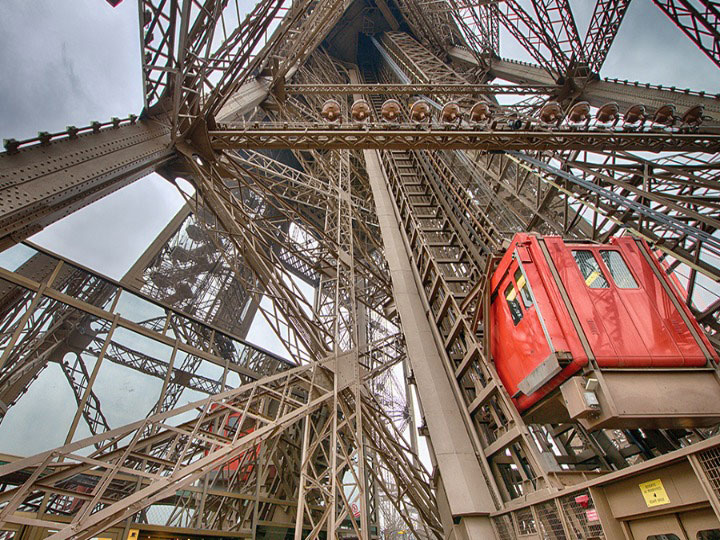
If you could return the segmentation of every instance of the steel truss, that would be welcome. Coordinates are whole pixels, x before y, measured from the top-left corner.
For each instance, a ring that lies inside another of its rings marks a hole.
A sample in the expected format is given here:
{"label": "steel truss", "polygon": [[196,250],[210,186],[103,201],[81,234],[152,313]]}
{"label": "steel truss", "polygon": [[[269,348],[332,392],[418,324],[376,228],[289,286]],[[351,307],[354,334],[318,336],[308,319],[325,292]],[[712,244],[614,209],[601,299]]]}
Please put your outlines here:
{"label": "steel truss", "polygon": [[[538,423],[518,412],[495,371],[485,335],[488,272],[514,232],[527,231],[602,242],[619,233],[647,239],[684,287],[685,299],[716,347],[720,347],[719,213],[720,105],[703,93],[597,79],[630,2],[597,0],[587,36],[579,35],[569,1],[375,1],[376,9],[347,0],[260,1],[245,14],[239,1],[139,0],[146,110],[140,116],[6,143],[0,162],[0,247],[9,247],[71,212],[156,169],[171,182],[190,181],[196,191],[181,190],[187,203],[119,284],[39,250],[17,268],[0,259],[0,397],[3,416],[26,400],[28,390],[46,368],[63,370],[77,407],[63,446],[32,456],[9,456],[0,469],[0,528],[20,539],[29,531],[52,531],[50,538],[91,538],[106,530],[125,538],[131,529],[256,538],[271,530],[299,538],[377,538],[385,525],[396,521],[418,538],[509,538],[536,533],[548,538],[619,537],[621,526],[609,507],[602,483],[687,461],[717,517],[720,507],[713,479],[717,447],[716,429],[587,430],[575,422]],[[126,426],[114,426],[97,376],[107,361],[162,386],[152,407]],[[656,2],[717,64],[715,3]],[[258,312],[287,349],[289,362],[242,341]],[[487,103],[491,118],[443,123],[439,110],[456,101],[466,114],[479,101]],[[500,25],[524,47],[537,65],[498,58]],[[428,103],[432,118],[415,122],[408,112],[417,99]],[[382,120],[382,103],[390,97],[401,106],[400,119]],[[418,432],[426,437],[433,471],[427,471],[418,456]],[[351,121],[351,105],[364,98],[372,117]],[[342,56],[344,34],[358,41],[357,59]],[[341,119],[331,121],[321,114],[327,98],[334,98]],[[603,120],[596,109],[614,100],[622,114]],[[582,495],[599,517],[594,523],[573,502]],[[572,118],[573,106],[586,99],[594,109],[580,119]],[[645,105],[645,117],[633,120],[626,112],[631,105]],[[542,107],[554,100],[562,114],[549,120]],[[667,101],[678,106],[668,118],[658,112]],[[200,399],[182,406],[185,392],[201,392]],[[696,118],[684,114],[697,104],[705,108]],[[514,105],[500,105],[508,94],[521,98]],[[82,420],[91,436],[77,440]]]}
{"label": "steel truss", "polygon": [[571,130],[525,131],[513,131],[509,129],[490,131],[466,129],[438,128],[418,129],[416,125],[399,128],[374,129],[352,126],[318,127],[299,125],[293,126],[276,126],[240,127],[234,130],[229,126],[208,133],[215,149],[281,149],[290,147],[300,149],[440,149],[473,150],[491,152],[518,150],[536,151],[555,150],[601,150],[634,151],[646,149],[656,152],[669,151],[690,151],[714,153],[720,150],[720,134],[710,133],[679,133],[671,134],[663,132],[632,133],[575,131]]}
{"label": "steel truss", "polygon": [[720,66],[720,3],[712,0],[703,0],[696,2],[692,2],[685,0],[654,0],[656,4],[716,65]]}

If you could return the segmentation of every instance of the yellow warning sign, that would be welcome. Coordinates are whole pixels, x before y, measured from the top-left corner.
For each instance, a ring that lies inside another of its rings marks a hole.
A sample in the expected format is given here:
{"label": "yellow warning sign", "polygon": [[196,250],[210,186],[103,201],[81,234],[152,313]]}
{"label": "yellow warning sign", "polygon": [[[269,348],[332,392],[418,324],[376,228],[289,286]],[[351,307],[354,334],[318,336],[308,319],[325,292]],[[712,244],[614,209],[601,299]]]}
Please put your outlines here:
{"label": "yellow warning sign", "polygon": [[139,530],[137,529],[130,529],[128,533],[127,539],[130,540],[137,540],[139,536]]}
{"label": "yellow warning sign", "polygon": [[656,479],[648,482],[640,483],[639,486],[646,503],[648,507],[652,507],[670,503],[670,500],[660,479]]}

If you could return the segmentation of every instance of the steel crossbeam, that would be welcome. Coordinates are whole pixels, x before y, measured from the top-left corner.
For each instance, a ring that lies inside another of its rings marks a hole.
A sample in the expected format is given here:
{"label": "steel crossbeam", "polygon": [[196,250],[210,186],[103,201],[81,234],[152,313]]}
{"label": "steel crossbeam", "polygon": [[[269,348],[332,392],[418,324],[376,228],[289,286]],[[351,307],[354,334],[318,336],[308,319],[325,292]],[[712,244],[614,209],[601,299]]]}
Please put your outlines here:
{"label": "steel crossbeam", "polygon": [[561,129],[544,131],[504,130],[491,131],[462,129],[425,129],[415,126],[402,129],[379,129],[341,126],[334,128],[304,125],[288,127],[246,127],[219,129],[209,133],[212,145],[218,149],[280,149],[285,148],[308,149],[447,149],[491,151],[525,150],[600,150],[605,149],[622,151],[647,150],[655,152],[679,150],[711,153],[720,151],[720,135],[713,131],[692,133],[575,131]]}
{"label": "steel crossbeam", "polygon": [[533,94],[548,95],[557,89],[557,85],[529,84],[506,85],[496,84],[444,84],[440,83],[420,84],[329,84],[292,84],[286,85],[285,90],[288,94],[309,95],[334,95],[353,94],[410,95],[468,95],[472,96],[504,94],[519,94],[524,95]]}
{"label": "steel crossbeam", "polygon": [[64,133],[52,138],[50,134],[34,144],[0,154],[0,246],[6,247],[38,231],[68,214],[125,186],[167,163],[173,156],[168,129],[156,121],[134,122],[115,126],[96,125],[81,134],[77,128],[71,127]]}
{"label": "steel crossbeam", "polygon": [[[642,105],[652,111],[668,103],[683,111],[697,105],[703,105],[705,114],[717,122],[720,118],[720,100],[715,96],[700,91],[659,86],[633,81],[580,79],[575,82],[577,93],[573,96],[579,100],[587,100],[593,107],[600,107],[608,103],[616,102],[623,112],[635,105]],[[493,72],[498,78],[520,84],[549,84],[554,81],[541,66],[527,63],[511,61],[502,59],[493,61]]]}

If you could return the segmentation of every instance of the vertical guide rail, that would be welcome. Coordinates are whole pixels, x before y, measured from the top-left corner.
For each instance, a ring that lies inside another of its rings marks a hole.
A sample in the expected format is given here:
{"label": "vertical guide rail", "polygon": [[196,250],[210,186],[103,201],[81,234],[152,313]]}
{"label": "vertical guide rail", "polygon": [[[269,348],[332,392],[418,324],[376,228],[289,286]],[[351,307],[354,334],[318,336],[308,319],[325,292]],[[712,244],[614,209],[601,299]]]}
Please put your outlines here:
{"label": "vertical guide rail", "polygon": [[[494,367],[488,360],[476,333],[460,308],[460,304],[471,286],[480,279],[479,273],[469,264],[467,255],[458,256],[454,261],[442,258],[441,253],[461,253],[463,247],[441,205],[423,175],[412,167],[407,151],[392,151],[384,155],[391,188],[411,251],[414,273],[433,319],[436,335],[444,349],[442,359],[454,379],[453,391],[466,407],[462,413],[474,437],[476,447],[487,467],[495,476],[501,498],[507,500],[548,484],[536,448],[526,427],[506,392],[499,383]],[[508,451],[520,479],[514,478],[511,466],[495,462],[493,458],[504,457]]]}
{"label": "vertical guide rail", "polygon": [[392,280],[398,311],[407,335],[408,356],[411,360],[426,421],[431,434],[432,448],[437,460],[439,475],[438,495],[448,498],[450,516],[444,516],[445,523],[454,516],[466,516],[458,526],[464,529],[470,538],[492,537],[493,533],[487,515],[496,508],[485,476],[480,467],[466,426],[463,421],[459,403],[455,398],[434,338],[433,332],[414,279],[411,260],[404,244],[402,230],[394,209],[379,154],[375,151],[365,150],[364,156],[376,206]]}
{"label": "vertical guide rail", "polygon": [[[428,176],[422,164],[426,156],[413,151],[391,150],[382,153],[382,160],[395,206],[412,260],[413,276],[425,305],[425,311],[431,316],[435,342],[442,351],[440,357],[456,399],[462,405],[460,414],[486,478],[484,482],[491,486],[496,504],[550,485],[544,465],[552,464],[552,454],[541,455],[532,436],[507,393],[499,382],[497,375],[482,346],[481,335],[476,334],[475,327],[461,306],[475,284],[481,282],[481,271],[475,245],[467,245],[467,234],[460,234],[457,218],[448,212],[459,203]],[[376,108],[380,100],[375,96],[369,99]],[[446,180],[449,185],[455,180],[450,176]],[[439,68],[433,76],[441,77]],[[392,250],[385,245],[386,253]]]}

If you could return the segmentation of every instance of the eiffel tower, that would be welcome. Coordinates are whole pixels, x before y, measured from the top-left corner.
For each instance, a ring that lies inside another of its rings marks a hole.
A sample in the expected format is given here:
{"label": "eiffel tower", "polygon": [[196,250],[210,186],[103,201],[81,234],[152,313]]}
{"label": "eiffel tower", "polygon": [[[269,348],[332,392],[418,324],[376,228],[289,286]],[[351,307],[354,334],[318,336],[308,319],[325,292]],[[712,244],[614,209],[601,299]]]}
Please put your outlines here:
{"label": "eiffel tower", "polygon": [[[0,457],[0,540],[91,538],[424,539],[720,538],[720,439],[713,399],[698,404],[691,391],[663,403],[686,379],[697,392],[718,380],[720,248],[720,94],[601,77],[602,68],[631,1],[596,0],[586,36],[580,36],[569,0],[138,0],[145,105],[139,114],[4,143],[0,172],[0,420],[20,407],[46,373],[64,374],[73,396],[72,419],[59,446],[36,454]],[[593,424],[600,402],[573,416],[564,386],[526,410],[518,406],[518,393],[504,385],[491,352],[491,307],[497,296],[492,275],[517,233],[602,245],[620,237],[637,239],[657,261],[657,274],[705,348],[706,364],[696,369],[612,370],[589,363],[578,395],[594,395],[596,384],[672,376],[670,386],[624,388],[652,405],[623,401],[634,417],[616,409],[605,423]],[[119,283],[29,242],[28,236],[153,172],[177,186],[186,203]],[[720,66],[720,6],[716,0],[652,0],[713,63]],[[155,387],[148,410],[128,397],[123,423],[113,422],[99,380],[115,368]],[[283,358],[246,341],[250,326],[260,316],[288,352]],[[530,54],[531,64],[500,56],[500,33]],[[0,439],[20,439],[0,424]],[[51,420],[61,411],[44,409]]]}

